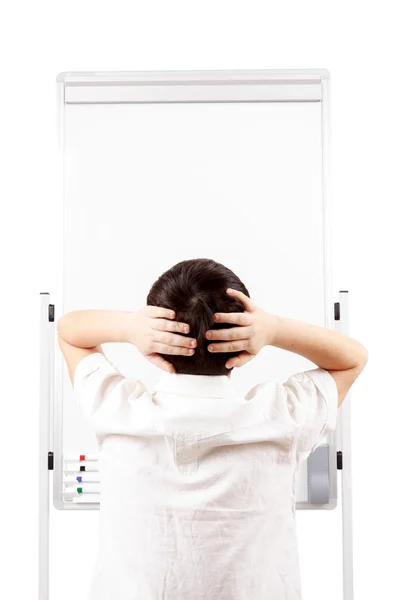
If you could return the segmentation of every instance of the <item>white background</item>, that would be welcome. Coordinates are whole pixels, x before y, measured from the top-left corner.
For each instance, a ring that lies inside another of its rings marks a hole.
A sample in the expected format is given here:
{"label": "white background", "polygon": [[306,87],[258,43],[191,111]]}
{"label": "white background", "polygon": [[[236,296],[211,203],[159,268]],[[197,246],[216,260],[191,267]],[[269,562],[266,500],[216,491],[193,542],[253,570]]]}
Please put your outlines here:
{"label": "white background", "polygon": [[[2,474],[0,504],[2,565],[0,583],[1,598],[36,598],[37,570],[38,333],[38,292],[47,291],[50,274],[60,262],[52,255],[51,236],[56,198],[56,126],[55,77],[60,71],[83,70],[237,69],[246,68],[328,68],[332,77],[332,181],[335,289],[351,290],[351,334],[365,344],[370,353],[370,363],[352,390],[355,588],[356,600],[399,595],[397,538],[399,534],[397,436],[399,394],[395,379],[398,372],[399,302],[398,263],[400,248],[397,219],[399,195],[399,129],[397,60],[399,45],[394,3],[385,0],[379,3],[310,1],[273,3],[252,1],[154,2],[70,2],[10,3],[1,13],[0,55],[2,60],[0,84],[1,204],[0,234],[2,287],[1,324],[2,413],[0,423]],[[330,583],[321,580],[321,598]]]}

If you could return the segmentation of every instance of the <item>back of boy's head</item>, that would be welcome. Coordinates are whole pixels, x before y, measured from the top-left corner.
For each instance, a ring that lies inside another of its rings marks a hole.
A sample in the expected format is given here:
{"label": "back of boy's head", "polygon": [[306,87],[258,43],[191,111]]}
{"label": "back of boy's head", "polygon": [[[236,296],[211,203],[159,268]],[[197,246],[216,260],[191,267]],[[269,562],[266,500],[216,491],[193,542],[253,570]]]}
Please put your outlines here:
{"label": "back of boy's head", "polygon": [[177,373],[199,375],[226,375],[232,370],[226,368],[225,364],[230,357],[238,356],[239,352],[223,353],[211,353],[207,348],[210,342],[205,336],[207,329],[226,329],[234,326],[226,323],[216,323],[213,318],[215,312],[245,312],[242,303],[226,294],[226,288],[233,288],[249,296],[247,289],[241,281],[230,269],[210,259],[194,259],[180,262],[161,275],[153,285],[147,297],[147,304],[166,308],[176,311],[176,321],[187,323],[190,327],[189,333],[179,335],[196,338],[197,344],[193,356],[173,355],[162,355],[174,366]]}

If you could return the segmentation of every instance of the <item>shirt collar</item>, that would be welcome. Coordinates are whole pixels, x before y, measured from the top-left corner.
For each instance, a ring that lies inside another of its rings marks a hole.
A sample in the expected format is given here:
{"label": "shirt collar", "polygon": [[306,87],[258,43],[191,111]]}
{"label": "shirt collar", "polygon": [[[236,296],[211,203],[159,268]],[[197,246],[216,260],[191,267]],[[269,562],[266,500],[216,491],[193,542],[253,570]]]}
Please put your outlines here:
{"label": "shirt collar", "polygon": [[232,382],[227,375],[215,376],[168,373],[162,377],[153,389],[155,392],[170,393],[176,395],[183,395],[195,397],[212,398],[233,398],[235,394]]}

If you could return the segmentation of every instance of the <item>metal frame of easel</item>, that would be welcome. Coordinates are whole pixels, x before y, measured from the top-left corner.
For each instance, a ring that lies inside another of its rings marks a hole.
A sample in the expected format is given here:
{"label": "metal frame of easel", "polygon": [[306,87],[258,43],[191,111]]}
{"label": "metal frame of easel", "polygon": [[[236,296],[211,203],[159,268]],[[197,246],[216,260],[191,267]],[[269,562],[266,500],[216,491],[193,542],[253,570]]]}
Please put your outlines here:
{"label": "metal frame of easel", "polygon": [[[326,234],[324,258],[325,274],[330,268],[329,242],[330,222],[328,211],[330,143],[330,90],[329,73],[324,70],[310,70],[203,72],[127,73],[63,73],[58,76],[58,110],[62,104],[87,102],[88,97],[91,103],[141,102],[220,102],[249,101],[253,102],[274,101],[321,101],[322,136],[323,204],[324,229]],[[62,479],[62,440],[55,440],[53,434],[53,422],[60,423],[62,413],[59,406],[55,406],[55,334],[54,305],[50,294],[43,292],[40,297],[40,402],[39,483],[39,600],[49,600],[49,532],[50,490],[61,489],[59,484]],[[353,554],[350,401],[348,396],[339,410],[336,437],[336,454],[330,450],[330,458],[337,458],[337,468],[342,474],[342,536],[343,558],[343,600],[353,600]],[[339,291],[337,303],[331,308],[332,297],[328,278],[325,288],[325,306],[329,312],[333,307],[335,329],[347,335],[349,329],[348,292]],[[99,509],[99,504],[76,505],[72,503],[67,507],[55,492],[53,502],[56,508],[81,509]],[[63,136],[63,119],[59,118],[60,140]],[[243,88],[245,83],[252,83],[248,88]],[[50,480],[50,470],[54,474]]]}

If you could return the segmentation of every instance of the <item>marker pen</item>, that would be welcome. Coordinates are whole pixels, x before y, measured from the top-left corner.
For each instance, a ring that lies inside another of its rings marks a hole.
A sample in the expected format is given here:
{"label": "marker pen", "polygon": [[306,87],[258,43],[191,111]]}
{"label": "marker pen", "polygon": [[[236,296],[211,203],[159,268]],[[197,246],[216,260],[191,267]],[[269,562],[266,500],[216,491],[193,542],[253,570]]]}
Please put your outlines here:
{"label": "marker pen", "polygon": [[101,489],[100,484],[96,483],[76,483],[74,484],[69,484],[64,491],[64,493],[75,493],[79,494],[88,493],[100,493]]}
{"label": "marker pen", "polygon": [[70,455],[64,456],[64,460],[67,461],[79,461],[77,462],[86,461],[97,461],[98,459],[98,454],[90,453],[88,454]]}
{"label": "marker pen", "polygon": [[64,465],[64,473],[69,473],[90,472],[98,472],[98,463],[93,462],[86,465],[83,465],[79,463],[75,464],[71,463]]}
{"label": "marker pen", "polygon": [[75,483],[90,482],[100,482],[100,476],[99,472],[80,472],[80,475],[74,474],[66,475],[64,478],[64,483],[72,483],[77,484]]}

